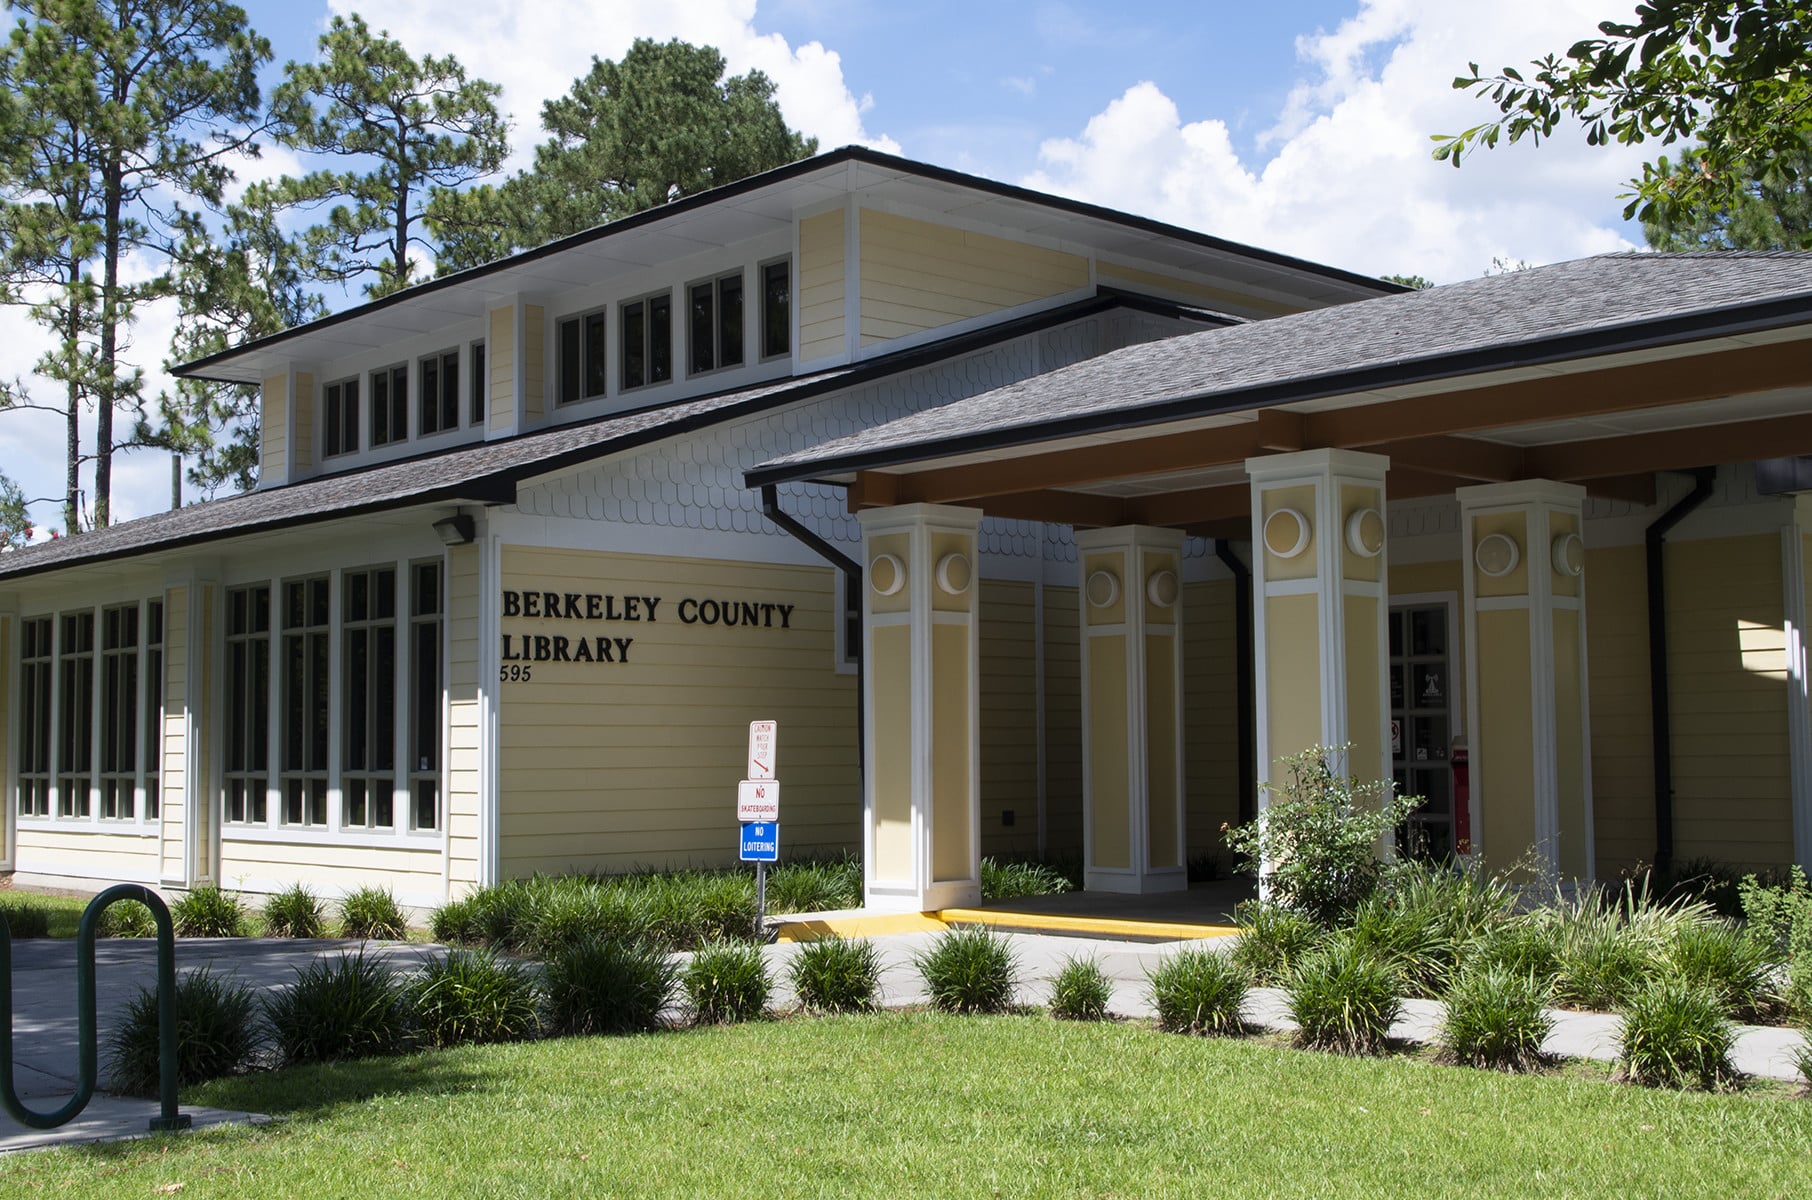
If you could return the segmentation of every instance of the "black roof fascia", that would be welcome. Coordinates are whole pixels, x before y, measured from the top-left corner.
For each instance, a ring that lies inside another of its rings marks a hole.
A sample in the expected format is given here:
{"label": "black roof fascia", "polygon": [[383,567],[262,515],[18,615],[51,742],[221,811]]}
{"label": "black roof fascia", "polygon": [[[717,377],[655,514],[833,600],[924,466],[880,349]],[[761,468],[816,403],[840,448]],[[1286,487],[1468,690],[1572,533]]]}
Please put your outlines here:
{"label": "black roof fascia", "polygon": [[816,482],[845,487],[830,474],[874,469],[1093,434],[1130,430],[1181,420],[1295,403],[1348,393],[1450,379],[1513,367],[1540,365],[1612,353],[1631,352],[1781,327],[1812,318],[1812,293],[1667,317],[1588,333],[1557,335],[1531,342],[1487,347],[1348,372],[1337,372],[1220,393],[1197,393],[1145,403],[1131,408],[1098,411],[1029,426],[1019,425],[776,467],[759,466],[744,473],[745,486],[753,488],[785,482]]}
{"label": "black roof fascia", "polygon": [[432,279],[381,298],[178,365],[171,372],[175,377],[244,384],[238,379],[210,377],[204,371],[235,356],[271,347],[303,334],[364,317],[409,300],[493,274],[810,173],[850,162],[861,162],[1129,227],[1277,266],[1369,288],[1384,294],[1412,290],[1397,284],[1219,238],[1123,212],[922,163],[858,146],[846,146],[701,192],[497,260]]}

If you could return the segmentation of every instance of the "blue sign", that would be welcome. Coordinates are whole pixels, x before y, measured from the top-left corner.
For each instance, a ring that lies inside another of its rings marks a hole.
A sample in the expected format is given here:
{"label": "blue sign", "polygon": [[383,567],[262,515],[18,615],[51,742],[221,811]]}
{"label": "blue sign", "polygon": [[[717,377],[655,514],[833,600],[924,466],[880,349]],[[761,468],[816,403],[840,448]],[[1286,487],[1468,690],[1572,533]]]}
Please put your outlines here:
{"label": "blue sign", "polygon": [[778,862],[779,833],[777,822],[753,822],[741,824],[740,861],[757,862]]}

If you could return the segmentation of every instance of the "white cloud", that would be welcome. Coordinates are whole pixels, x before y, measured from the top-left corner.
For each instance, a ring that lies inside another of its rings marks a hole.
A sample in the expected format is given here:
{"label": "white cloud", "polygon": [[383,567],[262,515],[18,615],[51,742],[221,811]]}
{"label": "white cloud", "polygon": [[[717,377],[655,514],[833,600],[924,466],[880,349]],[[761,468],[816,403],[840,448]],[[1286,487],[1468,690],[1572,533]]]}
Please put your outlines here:
{"label": "white cloud", "polygon": [[1452,4],[1451,0],[1361,0],[1358,13],[1335,29],[1297,40],[1306,71],[1252,157],[1241,157],[1224,120],[1185,120],[1173,101],[1151,82],[1137,83],[1090,120],[1079,136],[1044,142],[1041,167],[1024,183],[1364,273],[1419,273],[1441,281],[1477,276],[1497,257],[1547,262],[1629,247],[1616,196],[1646,156],[1640,147],[1593,148],[1570,128],[1538,148],[1527,143],[1477,154],[1460,169],[1432,161],[1430,134],[1456,132],[1490,117],[1490,104],[1447,86],[1472,60],[1489,70],[1563,48],[1593,30],[1601,0],[1529,0],[1514,7]]}
{"label": "white cloud", "polygon": [[385,29],[413,53],[454,54],[471,73],[499,83],[503,90],[502,107],[514,117],[512,167],[526,166],[541,135],[540,111],[544,101],[567,93],[575,79],[588,71],[592,57],[619,59],[636,38],[677,39],[718,47],[733,75],[759,68],[776,83],[776,99],[790,125],[819,140],[822,149],[860,143],[897,154],[901,148],[892,138],[866,130],[862,117],[869,100],[852,93],[843,76],[841,57],[815,40],[793,47],[779,34],[759,34],[754,27],[756,0],[571,0],[551,0],[529,5],[461,8],[458,20],[449,20],[445,0],[330,0],[330,8],[342,14],[358,11],[374,29]]}

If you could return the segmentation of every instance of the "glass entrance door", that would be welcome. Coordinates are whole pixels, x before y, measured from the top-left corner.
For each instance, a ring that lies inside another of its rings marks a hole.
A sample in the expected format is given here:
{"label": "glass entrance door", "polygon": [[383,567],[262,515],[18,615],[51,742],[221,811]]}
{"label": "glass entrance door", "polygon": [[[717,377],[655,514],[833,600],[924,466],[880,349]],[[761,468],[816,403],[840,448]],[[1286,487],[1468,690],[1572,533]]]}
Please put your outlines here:
{"label": "glass entrance door", "polygon": [[1409,856],[1438,859],[1454,854],[1453,774],[1450,759],[1454,687],[1448,605],[1436,603],[1393,607],[1389,619],[1392,773],[1398,794],[1424,798],[1399,832],[1399,852]]}

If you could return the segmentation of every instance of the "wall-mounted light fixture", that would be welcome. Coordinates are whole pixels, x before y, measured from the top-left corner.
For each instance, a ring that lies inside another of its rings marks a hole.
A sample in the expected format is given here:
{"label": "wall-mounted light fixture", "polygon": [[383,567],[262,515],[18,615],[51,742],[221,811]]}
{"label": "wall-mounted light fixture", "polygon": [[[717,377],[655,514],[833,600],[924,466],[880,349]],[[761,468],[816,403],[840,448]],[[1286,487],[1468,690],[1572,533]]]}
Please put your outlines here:
{"label": "wall-mounted light fixture", "polygon": [[470,544],[475,540],[476,530],[474,517],[465,513],[456,513],[433,523],[433,528],[443,544],[450,547]]}

